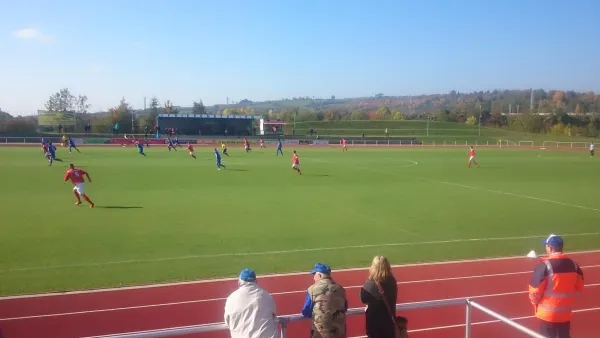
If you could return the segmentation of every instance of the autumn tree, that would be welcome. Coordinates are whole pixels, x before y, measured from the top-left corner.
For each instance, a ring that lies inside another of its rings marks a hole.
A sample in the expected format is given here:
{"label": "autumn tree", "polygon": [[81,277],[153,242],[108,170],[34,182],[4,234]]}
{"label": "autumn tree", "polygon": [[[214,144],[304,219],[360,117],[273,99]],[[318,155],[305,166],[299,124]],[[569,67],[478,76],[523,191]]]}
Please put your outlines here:
{"label": "autumn tree", "polygon": [[379,119],[388,119],[391,117],[391,113],[390,109],[386,106],[380,106],[376,112],[376,116],[377,115]]}
{"label": "autumn tree", "polygon": [[75,112],[77,105],[77,98],[72,94],[68,88],[64,88],[50,96],[45,105],[46,109],[51,112]]}
{"label": "autumn tree", "polygon": [[392,115],[392,120],[404,120],[404,116],[400,111],[396,110],[394,111],[393,111],[391,115]]}
{"label": "autumn tree", "polygon": [[193,114],[206,114],[206,108],[203,104],[203,101],[201,100],[198,102],[194,101],[193,104]]}
{"label": "autumn tree", "polygon": [[81,95],[75,96],[68,88],[64,88],[51,95],[45,104],[46,109],[50,112],[62,114],[63,121],[75,121],[75,128],[82,126],[78,129],[83,129],[82,124],[89,120],[85,115],[87,114],[90,107],[88,103],[88,99],[86,95]]}
{"label": "autumn tree", "polygon": [[164,112],[167,114],[177,114],[179,113],[178,109],[174,107],[172,102],[170,100],[166,100],[164,104]]}

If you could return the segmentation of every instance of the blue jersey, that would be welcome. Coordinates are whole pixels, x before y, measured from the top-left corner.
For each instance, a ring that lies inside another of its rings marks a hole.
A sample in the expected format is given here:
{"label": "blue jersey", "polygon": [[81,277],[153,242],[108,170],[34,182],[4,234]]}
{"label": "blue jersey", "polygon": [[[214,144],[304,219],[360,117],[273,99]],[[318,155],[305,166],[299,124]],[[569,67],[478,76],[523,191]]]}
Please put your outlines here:
{"label": "blue jersey", "polygon": [[282,143],[280,142],[278,142],[277,148],[280,149],[282,148]]}
{"label": "blue jersey", "polygon": [[141,142],[137,142],[137,146],[140,151],[144,150],[143,149],[143,144]]}
{"label": "blue jersey", "polygon": [[168,140],[168,146],[173,146],[173,141],[172,140]]}
{"label": "blue jersey", "polygon": [[49,147],[49,151],[51,155],[55,155],[55,153],[57,149],[54,145],[50,145]]}
{"label": "blue jersey", "polygon": [[75,143],[73,139],[69,138],[69,143],[70,147],[76,147]]}
{"label": "blue jersey", "polygon": [[221,156],[219,152],[217,151],[215,151],[215,153],[216,161],[219,162],[221,161]]}

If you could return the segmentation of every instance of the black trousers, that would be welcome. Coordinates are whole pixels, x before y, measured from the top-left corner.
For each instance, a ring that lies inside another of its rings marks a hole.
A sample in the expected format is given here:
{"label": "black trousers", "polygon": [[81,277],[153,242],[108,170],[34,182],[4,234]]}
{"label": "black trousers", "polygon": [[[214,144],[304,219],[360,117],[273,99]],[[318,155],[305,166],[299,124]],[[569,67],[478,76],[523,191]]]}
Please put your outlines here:
{"label": "black trousers", "polygon": [[558,323],[548,322],[540,320],[540,334],[541,334],[549,338],[571,338],[570,333],[570,322],[564,322]]}

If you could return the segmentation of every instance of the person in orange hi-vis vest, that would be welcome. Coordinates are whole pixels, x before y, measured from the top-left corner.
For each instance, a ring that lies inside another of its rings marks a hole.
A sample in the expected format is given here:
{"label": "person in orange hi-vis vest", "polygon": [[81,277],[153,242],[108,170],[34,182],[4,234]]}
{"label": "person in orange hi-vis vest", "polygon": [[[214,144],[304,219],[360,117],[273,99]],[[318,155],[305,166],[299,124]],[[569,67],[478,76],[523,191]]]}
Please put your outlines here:
{"label": "person in orange hi-vis vest", "polygon": [[546,249],[547,257],[541,258],[541,262],[535,267],[529,287],[529,297],[535,312],[535,316],[539,321],[541,334],[549,338],[570,338],[570,324],[572,316],[572,310],[575,298],[583,292],[584,284],[583,272],[577,263],[563,253],[563,239],[559,236],[552,234],[543,243]]}

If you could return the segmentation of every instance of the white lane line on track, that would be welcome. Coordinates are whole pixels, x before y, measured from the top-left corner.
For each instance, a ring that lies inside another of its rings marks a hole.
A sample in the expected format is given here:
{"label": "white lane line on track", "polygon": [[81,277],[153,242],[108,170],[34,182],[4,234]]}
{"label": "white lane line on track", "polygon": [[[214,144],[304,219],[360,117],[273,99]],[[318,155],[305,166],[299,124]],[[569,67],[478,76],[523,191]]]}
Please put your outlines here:
{"label": "white lane line on track", "polygon": [[[81,294],[89,294],[107,292],[116,292],[143,289],[170,287],[189,285],[228,282],[237,281],[238,277],[230,277],[226,278],[221,278],[191,281],[132,286],[121,287],[117,288],[109,288],[78,291],[61,292],[38,294],[10,296],[0,297],[0,301],[13,299],[36,298],[74,295]],[[493,257],[473,259],[453,260],[403,264],[399,265],[392,265],[392,269],[398,269],[416,267],[457,264],[462,264],[514,260],[522,260],[527,259],[523,256],[510,256],[508,257]],[[259,279],[265,279],[287,277],[293,276],[306,275],[306,272],[292,272],[290,273],[272,274],[260,275]],[[592,250],[574,251],[569,253],[571,256],[600,254],[600,249]],[[355,268],[350,268],[333,270],[334,273],[346,273],[358,271],[367,271],[369,267],[359,267]],[[591,235],[596,235],[599,233],[583,233],[578,235],[582,236]],[[563,236],[576,236],[572,234]]]}
{"label": "white lane line on track", "polygon": [[565,206],[577,208],[585,210],[600,212],[600,209],[572,204],[553,200],[520,194],[513,193],[496,190],[494,190],[473,186],[457,183],[438,180],[430,179],[422,177],[414,177],[421,180],[455,186],[461,187],[469,189],[483,191],[496,194],[504,195],[521,198],[550,203]]}
{"label": "white lane line on track", "polygon": [[[126,307],[79,311],[59,313],[27,316],[16,317],[0,318],[0,322],[7,321],[55,317],[89,314],[122,311],[142,309],[174,306],[192,304],[203,303],[226,300],[226,298],[215,298],[211,299],[202,299],[186,301],[165,303],[134,306]],[[443,299],[441,300],[453,300],[467,298],[478,299],[482,298],[497,297],[515,295],[528,293],[528,291],[518,291],[514,292],[509,292],[492,294],[476,295]],[[307,291],[303,290],[301,291],[293,291],[274,293],[270,294],[273,296],[284,295],[296,293],[303,293]],[[600,286],[600,282],[599,283],[591,284],[584,286],[587,288]],[[355,286],[345,287],[346,289],[363,287],[361,286]],[[413,302],[405,304],[412,304]]]}
{"label": "white lane line on track", "polygon": [[[457,325],[452,325],[432,327],[428,327],[426,328],[409,330],[408,332],[411,333],[432,331],[449,329],[465,327],[465,324],[455,324]],[[573,313],[583,313],[587,312],[600,311],[600,307],[595,307],[593,308],[589,308],[579,309],[573,310]],[[474,322],[470,324],[475,326],[498,323],[502,321],[496,320],[490,320],[488,321]],[[516,321],[524,320],[529,319],[534,319],[534,316],[525,316],[521,317],[513,317],[509,319]],[[367,336],[355,336],[349,338],[367,338]]]}
{"label": "white lane line on track", "polygon": [[[374,244],[353,245],[332,247],[325,247],[282,250],[276,250],[257,252],[221,253],[193,255],[170,257],[164,257],[144,259],[138,259],[92,263],[84,263],[30,267],[16,268],[0,270],[0,273],[7,273],[56,269],[93,267],[113,265],[146,263],[205,258],[231,257],[248,256],[256,256],[312,252],[329,251],[355,249],[392,247],[409,246],[432,245],[476,242],[522,240],[538,238],[542,239],[547,237],[547,233],[543,235],[517,236],[505,237],[472,238],[411,242],[386,243]],[[596,236],[600,234],[600,232],[589,232],[585,233],[560,234],[565,237]]]}

